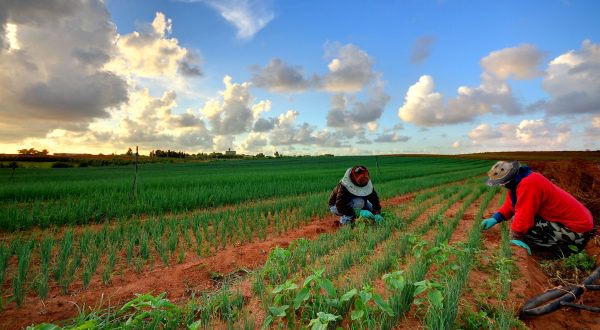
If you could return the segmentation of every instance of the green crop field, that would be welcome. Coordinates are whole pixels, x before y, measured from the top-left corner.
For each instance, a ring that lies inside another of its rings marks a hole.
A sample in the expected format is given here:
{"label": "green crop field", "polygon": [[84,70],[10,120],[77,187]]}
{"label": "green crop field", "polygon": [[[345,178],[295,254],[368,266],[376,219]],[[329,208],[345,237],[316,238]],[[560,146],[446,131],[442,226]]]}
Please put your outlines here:
{"label": "green crop field", "polygon": [[[496,312],[483,315],[459,308],[459,302],[469,284],[470,269],[479,266],[475,253],[482,248],[479,222],[485,211],[498,205],[500,193],[484,185],[483,176],[493,161],[469,159],[402,157],[320,157],[171,164],[146,164],[139,167],[136,192],[132,192],[133,167],[46,169],[19,169],[13,177],[10,169],[0,169],[0,229],[0,283],[2,290],[0,323],[9,328],[48,321],[71,329],[84,325],[103,328],[277,328],[391,328],[406,325],[406,317],[413,318],[424,328],[447,329],[470,322],[485,322],[506,330],[515,325],[512,309],[501,302],[508,293],[506,282],[497,281],[491,292],[501,303],[492,307]],[[367,165],[384,207],[385,222],[378,226],[360,223],[353,227],[330,227],[337,218],[329,214],[326,199],[347,168],[356,164]],[[169,276],[170,281],[186,282],[180,298],[171,291],[142,286],[139,290],[108,305],[100,303],[104,291],[116,292],[153,274],[168,274],[186,266],[186,276],[193,277],[193,271],[209,273],[211,279],[197,282]],[[234,264],[226,274],[214,269],[188,268],[213,258],[224,258],[234,250],[251,251],[254,246],[270,248],[249,257],[264,260],[258,264],[223,259]],[[80,304],[71,321],[63,322],[51,307],[69,297]],[[488,251],[493,260],[511,260],[505,234],[497,251]],[[487,265],[491,276],[511,271],[509,262]],[[311,226],[325,228],[306,238],[301,232]],[[34,315],[37,308],[48,309],[47,315]],[[198,287],[200,282],[218,284]],[[13,318],[32,317],[20,322]]]}

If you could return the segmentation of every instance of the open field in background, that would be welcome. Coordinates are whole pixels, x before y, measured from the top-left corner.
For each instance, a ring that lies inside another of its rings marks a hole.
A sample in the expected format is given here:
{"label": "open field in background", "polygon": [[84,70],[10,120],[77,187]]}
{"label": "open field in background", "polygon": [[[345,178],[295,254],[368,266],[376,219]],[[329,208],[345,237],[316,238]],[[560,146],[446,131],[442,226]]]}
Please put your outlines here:
{"label": "open field in background", "polygon": [[[136,196],[132,195],[133,167],[112,167],[57,169],[20,169],[13,178],[11,169],[0,169],[0,289],[0,328],[18,328],[41,322],[57,323],[77,316],[75,323],[102,326],[129,323],[131,327],[198,328],[298,328],[309,326],[356,328],[502,328],[542,328],[553,322],[548,316],[523,324],[515,318],[515,311],[524,300],[549,288],[542,267],[517,248],[511,249],[506,224],[482,233],[479,228],[481,217],[488,216],[499,206],[505,195],[482,184],[492,160],[438,157],[379,157],[330,157],[172,164],[145,164],[139,168]],[[383,203],[386,221],[380,226],[363,225],[338,228],[326,205],[329,194],[348,166],[366,164]],[[531,165],[554,170],[554,181],[561,185],[559,171],[575,173],[565,188],[587,203],[595,205],[600,170],[593,172],[598,163],[580,162],[576,173],[571,166],[544,162]],[[593,326],[596,315],[582,311],[577,317],[582,325]],[[568,326],[569,315],[558,311],[559,326]],[[599,254],[598,241],[589,243],[589,254]]]}

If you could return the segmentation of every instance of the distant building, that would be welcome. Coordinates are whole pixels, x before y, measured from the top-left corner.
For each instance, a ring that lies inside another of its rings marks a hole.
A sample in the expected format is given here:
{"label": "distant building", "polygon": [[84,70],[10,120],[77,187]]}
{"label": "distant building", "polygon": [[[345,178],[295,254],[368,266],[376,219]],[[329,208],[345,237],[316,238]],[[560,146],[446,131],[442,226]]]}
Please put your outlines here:
{"label": "distant building", "polygon": [[231,150],[230,148],[226,151],[225,152],[225,156],[234,156],[236,155],[236,151],[235,150]]}

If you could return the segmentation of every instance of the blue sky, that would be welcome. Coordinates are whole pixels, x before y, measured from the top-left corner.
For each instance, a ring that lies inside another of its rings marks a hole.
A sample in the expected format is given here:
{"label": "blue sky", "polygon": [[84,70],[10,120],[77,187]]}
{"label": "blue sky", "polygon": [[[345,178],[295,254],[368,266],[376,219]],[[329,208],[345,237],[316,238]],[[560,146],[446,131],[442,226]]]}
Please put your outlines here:
{"label": "blue sky", "polygon": [[129,146],[139,144],[142,150],[171,149],[198,152],[221,151],[230,147],[248,154],[279,151],[285,154],[458,153],[506,150],[573,150],[600,149],[600,25],[597,21],[600,5],[598,1],[305,1],[202,0],[198,1],[52,0],[27,7],[16,2],[0,5],[0,37],[0,85],[9,86],[0,95],[6,102],[0,109],[5,120],[0,127],[0,152],[13,153],[20,147],[46,148],[55,152],[121,152]]}

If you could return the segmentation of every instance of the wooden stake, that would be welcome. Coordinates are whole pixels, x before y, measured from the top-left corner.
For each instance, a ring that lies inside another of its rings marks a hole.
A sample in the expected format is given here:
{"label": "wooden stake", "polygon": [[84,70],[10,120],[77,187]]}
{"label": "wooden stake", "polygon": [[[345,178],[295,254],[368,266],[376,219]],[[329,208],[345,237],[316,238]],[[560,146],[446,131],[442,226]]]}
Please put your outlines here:
{"label": "wooden stake", "polygon": [[132,197],[135,199],[137,196],[137,182],[138,164],[138,146],[136,146],[135,161],[134,172],[134,176],[132,188]]}

